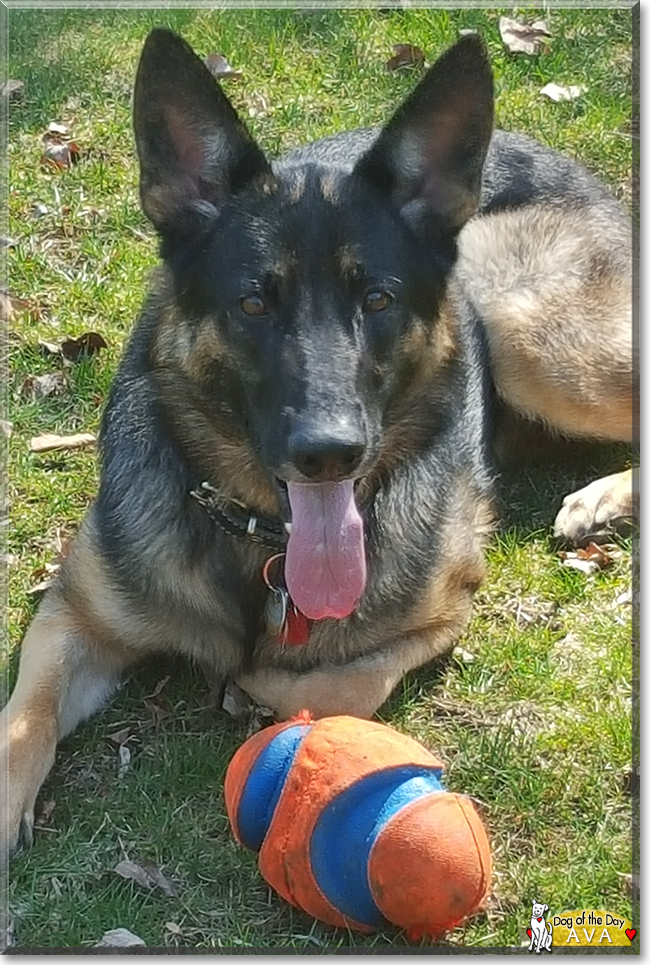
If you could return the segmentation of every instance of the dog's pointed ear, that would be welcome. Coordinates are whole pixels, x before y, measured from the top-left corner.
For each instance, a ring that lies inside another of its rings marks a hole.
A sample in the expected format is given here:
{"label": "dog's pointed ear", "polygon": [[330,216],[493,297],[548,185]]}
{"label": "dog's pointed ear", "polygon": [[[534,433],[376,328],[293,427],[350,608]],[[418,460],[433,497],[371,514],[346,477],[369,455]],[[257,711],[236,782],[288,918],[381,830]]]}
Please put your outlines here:
{"label": "dog's pointed ear", "polygon": [[134,129],[140,165],[140,191],[143,210],[160,233],[178,226],[203,210],[204,217],[209,205],[215,206],[260,175],[270,176],[270,167],[264,155],[203,63],[182,38],[167,29],[156,28],[147,36],[136,75],[134,99]]}
{"label": "dog's pointed ear", "polygon": [[420,218],[433,215],[443,230],[456,233],[474,212],[479,199],[482,170],[493,127],[493,80],[484,44],[476,34],[464,37],[440,57],[381,132],[376,142],[357,164],[355,171],[393,199],[410,221],[417,223]]}

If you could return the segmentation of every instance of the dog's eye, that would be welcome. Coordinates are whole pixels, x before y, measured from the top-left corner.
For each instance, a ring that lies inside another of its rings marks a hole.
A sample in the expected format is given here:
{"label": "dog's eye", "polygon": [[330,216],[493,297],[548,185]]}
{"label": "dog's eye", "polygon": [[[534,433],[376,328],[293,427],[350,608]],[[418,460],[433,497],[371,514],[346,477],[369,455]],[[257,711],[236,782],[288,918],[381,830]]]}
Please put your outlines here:
{"label": "dog's eye", "polygon": [[246,315],[259,317],[267,314],[267,305],[261,297],[256,295],[252,295],[241,298],[239,304],[241,309]]}
{"label": "dog's eye", "polygon": [[393,300],[393,296],[388,291],[382,290],[370,291],[365,297],[362,305],[364,313],[374,313],[383,311],[390,305]]}

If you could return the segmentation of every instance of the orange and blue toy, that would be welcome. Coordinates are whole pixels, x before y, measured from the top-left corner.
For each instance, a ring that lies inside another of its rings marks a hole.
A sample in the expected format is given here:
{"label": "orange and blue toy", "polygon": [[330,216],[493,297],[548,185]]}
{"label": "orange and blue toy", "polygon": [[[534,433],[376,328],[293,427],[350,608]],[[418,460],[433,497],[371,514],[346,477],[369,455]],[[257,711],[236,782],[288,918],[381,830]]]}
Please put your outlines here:
{"label": "orange and blue toy", "polygon": [[251,737],[233,756],[225,780],[226,807],[235,837],[243,845],[257,852],[261,875],[285,900],[327,924],[368,932],[394,925],[405,929],[410,940],[435,939],[479,909],[489,889],[491,870],[490,848],[483,825],[468,797],[446,791],[442,783],[443,765],[419,743],[382,724],[341,716],[312,721],[307,711],[290,721],[270,727]]}

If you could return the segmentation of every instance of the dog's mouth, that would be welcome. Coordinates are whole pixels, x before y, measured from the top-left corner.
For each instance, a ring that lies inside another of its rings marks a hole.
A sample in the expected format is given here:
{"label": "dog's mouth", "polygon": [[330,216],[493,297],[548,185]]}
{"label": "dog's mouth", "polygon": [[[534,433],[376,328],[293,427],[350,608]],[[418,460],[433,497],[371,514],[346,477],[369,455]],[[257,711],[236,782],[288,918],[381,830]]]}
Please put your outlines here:
{"label": "dog's mouth", "polygon": [[366,582],[366,566],[363,521],[355,500],[355,479],[341,481],[316,483],[280,482],[281,489],[286,492],[291,518],[289,539],[286,552],[285,575],[288,590],[296,606],[310,619],[319,620],[329,618],[342,619],[353,612],[365,588]]}

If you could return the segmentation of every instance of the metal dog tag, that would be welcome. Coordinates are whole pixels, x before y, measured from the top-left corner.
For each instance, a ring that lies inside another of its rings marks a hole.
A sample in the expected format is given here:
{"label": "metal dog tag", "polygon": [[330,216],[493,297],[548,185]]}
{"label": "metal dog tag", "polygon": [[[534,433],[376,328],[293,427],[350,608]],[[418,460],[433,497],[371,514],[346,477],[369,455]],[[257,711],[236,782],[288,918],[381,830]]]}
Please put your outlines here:
{"label": "metal dog tag", "polygon": [[266,628],[270,635],[276,637],[280,635],[285,627],[289,602],[289,593],[282,587],[269,586],[269,590],[266,600],[264,610],[264,616]]}

